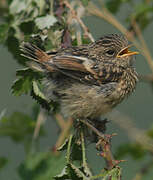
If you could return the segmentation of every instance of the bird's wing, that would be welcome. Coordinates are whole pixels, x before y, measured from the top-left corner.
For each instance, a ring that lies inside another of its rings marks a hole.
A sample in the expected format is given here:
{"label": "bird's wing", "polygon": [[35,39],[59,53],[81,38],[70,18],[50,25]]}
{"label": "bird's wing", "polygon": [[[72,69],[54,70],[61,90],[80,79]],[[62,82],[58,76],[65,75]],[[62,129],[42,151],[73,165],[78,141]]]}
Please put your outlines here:
{"label": "bird's wing", "polygon": [[74,76],[72,77],[76,79],[80,78],[80,81],[86,81],[91,82],[95,81],[95,84],[98,79],[99,79],[96,72],[93,69],[93,68],[96,63],[92,60],[85,57],[80,56],[68,55],[64,54],[66,55],[58,55],[52,58],[48,63],[48,65],[53,65],[59,70],[65,74],[69,75],[70,76]]}
{"label": "bird's wing", "polygon": [[37,47],[36,46],[29,43],[23,43],[21,46],[21,50],[23,53],[22,55],[39,63],[48,71],[51,72],[59,72],[64,74],[72,78],[76,79],[80,81],[98,85],[104,84],[109,82],[113,82],[117,80],[115,79],[118,78],[113,70],[112,71],[113,68],[111,64],[106,64],[98,66],[97,62],[93,60],[88,58],[89,57],[78,56],[68,53],[63,54],[59,53],[52,54],[48,54]]}
{"label": "bird's wing", "polygon": [[59,55],[59,57],[58,54],[50,60],[52,61],[47,62],[53,64],[64,73],[70,76],[74,75],[73,76],[73,78],[78,79],[79,77],[81,82],[82,81],[98,85],[104,84],[112,82],[118,82],[123,73],[122,69],[116,67],[115,68],[113,64],[105,62],[98,62],[87,57],[78,56],[70,55]]}

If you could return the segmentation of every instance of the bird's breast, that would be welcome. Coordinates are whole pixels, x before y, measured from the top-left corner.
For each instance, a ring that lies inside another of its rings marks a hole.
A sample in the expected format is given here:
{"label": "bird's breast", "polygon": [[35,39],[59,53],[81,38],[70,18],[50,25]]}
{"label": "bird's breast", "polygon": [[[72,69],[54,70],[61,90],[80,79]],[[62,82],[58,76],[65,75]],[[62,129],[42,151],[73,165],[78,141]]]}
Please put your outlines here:
{"label": "bird's breast", "polygon": [[122,76],[119,82],[116,91],[117,89],[118,94],[120,94],[120,98],[121,100],[125,97],[132,93],[135,90],[136,84],[138,80],[138,76],[135,70],[133,69],[135,68],[129,68],[124,71]]}

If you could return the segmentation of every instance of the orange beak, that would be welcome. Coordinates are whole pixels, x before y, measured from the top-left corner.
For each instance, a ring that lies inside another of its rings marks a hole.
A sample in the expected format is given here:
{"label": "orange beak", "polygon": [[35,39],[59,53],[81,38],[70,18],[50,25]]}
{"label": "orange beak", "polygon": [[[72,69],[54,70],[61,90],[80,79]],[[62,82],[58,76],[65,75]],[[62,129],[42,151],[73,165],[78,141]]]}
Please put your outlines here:
{"label": "orange beak", "polygon": [[133,52],[128,49],[133,45],[128,45],[128,46],[124,48],[118,53],[117,58],[121,58],[122,57],[134,55],[139,54],[139,52],[135,52],[137,51]]}

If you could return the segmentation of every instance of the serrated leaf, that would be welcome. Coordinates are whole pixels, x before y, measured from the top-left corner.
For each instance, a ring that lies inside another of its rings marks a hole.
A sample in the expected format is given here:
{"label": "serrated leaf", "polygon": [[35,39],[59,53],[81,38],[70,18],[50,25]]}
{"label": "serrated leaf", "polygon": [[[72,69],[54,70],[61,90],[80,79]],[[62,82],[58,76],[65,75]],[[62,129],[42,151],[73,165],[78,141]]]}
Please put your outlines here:
{"label": "serrated leaf", "polygon": [[12,86],[12,93],[16,96],[20,96],[22,94],[26,94],[31,90],[32,86],[31,78],[27,77],[22,77],[18,79],[17,79]]}
{"label": "serrated leaf", "polygon": [[41,75],[39,73],[35,72],[28,68],[23,68],[25,69],[18,70],[16,73],[17,76],[20,76],[14,83],[12,86],[12,93],[17,96],[20,96],[22,94],[26,94],[32,90],[33,84],[33,79],[40,79],[41,77]]}
{"label": "serrated leaf", "polygon": [[68,169],[69,167],[68,171],[71,178],[72,179],[73,179],[76,180],[74,179],[79,180],[91,180],[89,178],[84,175],[84,174],[79,168],[72,164],[68,164]]}
{"label": "serrated leaf", "polygon": [[68,140],[69,142],[68,137],[64,142],[57,150],[59,151],[63,151],[67,149],[68,145]]}
{"label": "serrated leaf", "polygon": [[38,28],[42,30],[43,29],[48,28],[48,29],[52,26],[57,22],[57,20],[54,16],[50,15],[45,15],[47,16],[40,17],[35,19],[35,22],[38,27]]}
{"label": "serrated leaf", "polygon": [[36,81],[32,81],[33,88],[33,92],[34,92],[36,96],[38,96],[43,99],[47,101],[46,97],[45,96],[41,91],[38,86],[37,82]]}
{"label": "serrated leaf", "polygon": [[[39,92],[39,88],[38,90],[36,86],[34,91],[34,89],[32,86],[31,94],[30,94],[32,97],[34,99],[44,108],[49,111],[52,107],[52,105],[53,105],[53,108],[55,107],[54,106],[55,105],[51,104],[46,98],[44,98],[43,92],[42,94],[40,90]],[[52,109],[53,110],[55,109]]]}
{"label": "serrated leaf", "polygon": [[16,75],[19,76],[31,76],[35,78],[36,79],[38,79],[42,77],[42,75],[40,73],[36,72],[29,68],[22,68],[24,69],[17,70]]}
{"label": "serrated leaf", "polygon": [[55,180],[66,180],[70,179],[77,180],[90,180],[90,178],[86,177],[83,173],[79,168],[72,164],[67,164],[62,171],[62,173],[54,177]]}
{"label": "serrated leaf", "polygon": [[84,174],[88,177],[92,177],[92,173],[89,167],[88,168],[88,164],[84,165],[86,166],[83,166],[80,168],[83,173],[84,171]]}
{"label": "serrated leaf", "polygon": [[[71,149],[70,158],[72,161],[77,160],[81,161],[82,159],[82,153],[81,146],[76,143],[76,140],[74,136],[73,136],[71,145]],[[58,148],[58,151],[63,151],[67,149],[68,148],[68,144],[69,140],[67,138],[64,143]]]}
{"label": "serrated leaf", "polygon": [[18,63],[24,65],[25,65],[25,61],[26,62],[24,57],[21,56],[19,50],[19,38],[18,40],[15,36],[15,32],[16,32],[13,28],[9,28],[8,37],[5,43],[6,47],[7,45],[8,50],[13,56],[15,60],[17,60]]}
{"label": "serrated leaf", "polygon": [[102,179],[102,180],[106,180],[111,177],[111,180],[120,180],[121,178],[121,169],[118,167],[116,167],[110,170],[105,171],[104,175]]}
{"label": "serrated leaf", "polygon": [[54,176],[54,179],[57,180],[67,180],[69,177],[67,171],[67,166],[65,166],[61,173],[61,174]]}

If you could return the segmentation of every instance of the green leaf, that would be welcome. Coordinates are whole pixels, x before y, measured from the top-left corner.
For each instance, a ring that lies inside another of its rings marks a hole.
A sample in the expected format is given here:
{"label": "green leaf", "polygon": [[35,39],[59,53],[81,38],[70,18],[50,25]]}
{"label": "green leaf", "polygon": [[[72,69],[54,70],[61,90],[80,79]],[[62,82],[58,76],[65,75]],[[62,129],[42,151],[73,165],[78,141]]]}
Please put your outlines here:
{"label": "green leaf", "polygon": [[7,158],[3,157],[0,157],[0,171],[8,162]]}
{"label": "green leaf", "polygon": [[33,79],[40,79],[42,77],[39,73],[35,72],[28,68],[23,68],[25,69],[18,70],[16,73],[17,76],[20,76],[14,83],[12,86],[12,93],[17,96],[20,96],[22,94],[26,94],[32,90],[33,84]]}
{"label": "green leaf", "polygon": [[86,180],[89,180],[83,173],[81,170],[74,165],[72,164],[67,164],[62,171],[62,173],[54,177],[55,180],[66,180],[70,179],[77,180],[84,180],[82,179]]}
{"label": "green leaf", "polygon": [[13,0],[11,4],[10,5],[10,12],[11,14],[15,14],[19,13],[27,8],[27,2],[24,0]]}
{"label": "green leaf", "polygon": [[153,126],[146,132],[149,137],[152,138],[153,138]]}
{"label": "green leaf", "polygon": [[14,140],[15,142],[19,142],[22,141],[27,134],[28,132],[29,134],[29,135],[33,133],[35,123],[26,115],[22,113],[16,112],[15,112],[9,117],[4,117],[1,119],[0,128],[0,136],[8,136]]}
{"label": "green leaf", "polygon": [[57,180],[66,180],[70,177],[69,176],[67,172],[67,166],[65,166],[61,173],[61,174],[54,176],[54,179]]}
{"label": "green leaf", "polygon": [[[38,102],[41,106],[49,111],[50,110],[52,105],[51,104],[46,98],[44,94],[43,94],[39,88],[37,83],[39,82],[32,81],[33,84],[31,94],[30,94],[32,97],[33,98]],[[54,104],[53,107],[54,109]],[[54,110],[53,108],[52,110]]]}
{"label": "green leaf", "polygon": [[32,79],[40,79],[42,76],[40,73],[36,72],[29,68],[22,68],[24,69],[17,70],[16,75],[19,76],[30,76],[34,78]]}
{"label": "green leaf", "polygon": [[7,24],[1,24],[0,27],[0,43],[4,43],[8,36],[9,24],[5,23]]}
{"label": "green leaf", "polygon": [[122,0],[109,0],[106,2],[106,6],[109,10],[110,11],[113,13],[117,13],[122,3]]}
{"label": "green leaf", "polygon": [[144,2],[145,3],[139,3],[139,4],[135,6],[135,10],[134,13],[135,11],[135,16],[139,16],[143,14],[144,16],[145,13],[152,12],[153,11],[153,7],[148,4]]}
{"label": "green leaf", "polygon": [[45,15],[47,16],[40,17],[35,19],[35,22],[38,27],[38,28],[42,30],[43,29],[48,28],[48,29],[52,26],[57,22],[57,20],[54,16],[50,15]]}
{"label": "green leaf", "polygon": [[[30,143],[30,141],[32,138],[34,130],[36,123],[36,121],[32,119],[32,118],[25,114],[20,112],[14,112],[11,116],[7,117],[2,117],[2,118],[0,122],[0,136],[8,136],[14,141],[18,143],[20,142],[24,142],[28,140]],[[41,135],[45,134],[44,133],[41,128],[40,135]]]}
{"label": "green leaf", "polygon": [[68,145],[68,143],[69,139],[67,138],[64,142],[57,150],[59,151],[63,151],[67,149]]}
{"label": "green leaf", "polygon": [[82,161],[82,152],[81,145],[75,142],[77,141],[75,139],[74,141],[71,148],[71,153],[70,158],[71,156],[72,161],[79,160],[77,161]]}
{"label": "green leaf", "polygon": [[25,162],[20,165],[18,169],[19,174],[21,179],[24,180],[30,179],[31,180],[51,180],[56,175],[60,172],[61,172],[65,165],[65,158],[62,154],[58,155],[53,154],[55,153],[47,152],[40,152],[42,153],[37,153],[29,155],[29,156],[25,161]]}
{"label": "green leaf", "polygon": [[106,170],[106,172],[104,173],[107,173],[103,176],[102,180],[106,180],[111,177],[111,180],[119,180],[121,177],[121,169],[118,167],[116,167],[110,170]]}
{"label": "green leaf", "polygon": [[23,77],[25,78],[22,77],[18,79],[17,79],[12,86],[12,93],[16,96],[20,96],[22,94],[26,94],[31,90],[32,86],[31,78],[29,77]]}
{"label": "green leaf", "polygon": [[34,92],[36,96],[38,96],[43,99],[47,101],[47,100],[44,94],[43,94],[38,86],[37,82],[36,81],[32,81],[33,88],[33,92]]}
{"label": "green leaf", "polygon": [[33,34],[35,26],[35,23],[32,21],[27,21],[22,23],[21,23],[19,27],[20,27],[20,30],[24,33],[25,37],[27,35],[29,38],[31,40],[30,36],[31,38],[31,34]]}
{"label": "green leaf", "polygon": [[[73,136],[71,145],[70,149],[71,147],[70,152],[71,150],[70,154],[70,158],[72,161],[77,160],[81,161],[82,159],[82,154],[81,145],[78,145],[76,142],[76,140],[74,136]],[[67,150],[68,146],[69,139],[66,139],[64,143],[58,148],[58,151],[62,151]]]}
{"label": "green leaf", "polygon": [[91,179],[96,180],[101,178],[102,176],[102,180],[106,180],[110,179],[111,176],[111,180],[120,180],[121,178],[121,170],[119,166],[118,166],[116,167],[115,167],[112,169],[111,170],[103,169],[101,173],[97,175],[91,177]]}
{"label": "green leaf", "polygon": [[74,179],[79,180],[79,179],[82,180],[89,180],[91,179],[87,179],[89,178],[84,175],[84,174],[79,168],[72,164],[70,164],[68,165],[69,169],[69,173],[72,180],[73,179],[76,180]]}
{"label": "green leaf", "polygon": [[153,7],[151,3],[150,4],[145,2],[141,2],[143,3],[140,3],[135,6],[134,7],[134,13],[131,14],[130,18],[127,19],[130,21],[132,20],[130,19],[135,19],[135,20],[138,24],[140,26],[141,30],[143,30],[152,22],[153,18]]}
{"label": "green leaf", "polygon": [[24,65],[25,65],[25,61],[26,62],[24,57],[23,57],[19,54],[21,53],[19,49],[19,38],[18,40],[15,36],[16,31],[12,28],[10,28],[8,34],[7,40],[5,42],[6,47],[7,45],[8,50],[13,56],[18,63]]}
{"label": "green leaf", "polygon": [[85,6],[87,6],[89,2],[89,0],[81,0],[82,4]]}

